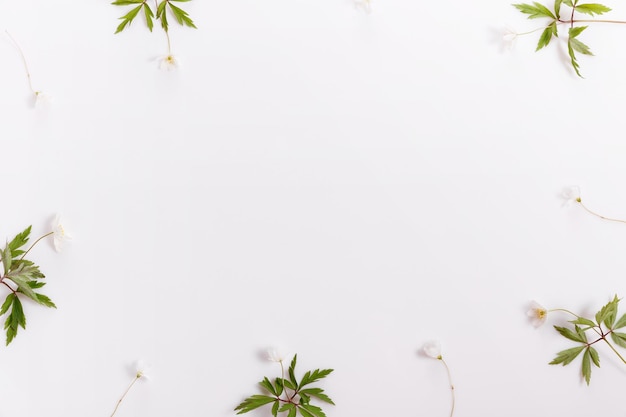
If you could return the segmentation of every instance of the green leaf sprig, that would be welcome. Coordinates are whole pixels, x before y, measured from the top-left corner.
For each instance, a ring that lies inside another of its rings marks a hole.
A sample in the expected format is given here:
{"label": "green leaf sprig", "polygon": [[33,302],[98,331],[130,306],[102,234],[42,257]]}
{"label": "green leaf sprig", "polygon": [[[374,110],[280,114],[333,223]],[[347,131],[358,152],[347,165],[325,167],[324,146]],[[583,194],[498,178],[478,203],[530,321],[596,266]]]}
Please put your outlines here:
{"label": "green leaf sprig", "polygon": [[[584,55],[593,55],[589,47],[577,38],[589,26],[580,26],[581,23],[612,23],[625,24],[626,21],[595,19],[578,19],[575,13],[581,13],[592,17],[602,15],[611,11],[610,7],[597,3],[579,3],[579,0],[554,0],[552,10],[542,4],[535,1],[531,4],[525,3],[513,4],[520,12],[527,15],[528,19],[532,19],[543,18],[548,19],[548,24],[544,27],[536,30],[543,29],[536,48],[536,52],[549,45],[552,40],[558,36],[558,27],[564,24],[569,26],[567,33],[568,39],[567,45],[568,49],[568,53],[572,67],[578,76],[582,78],[580,71],[580,66],[576,53]],[[563,13],[562,6],[566,6],[571,9]],[[533,31],[524,33],[525,34],[532,33]]]}
{"label": "green leaf sprig", "polygon": [[318,369],[306,372],[299,382],[296,378],[295,373],[297,355],[294,356],[288,369],[288,378],[286,380],[282,359],[275,360],[281,365],[281,378],[275,378],[273,382],[266,377],[259,383],[266,393],[263,395],[259,394],[250,396],[235,408],[238,414],[242,414],[266,405],[271,405],[271,413],[275,417],[280,413],[286,412],[288,417],[296,417],[298,412],[302,417],[327,417],[320,407],[311,404],[311,399],[314,398],[323,402],[334,405],[333,401],[324,393],[323,389],[309,386],[329,375],[334,369]]}
{"label": "green leaf sprig", "polygon": [[44,238],[56,232],[49,232],[38,239],[26,250],[21,250],[29,241],[31,230],[31,225],[22,232],[16,235],[14,239],[7,243],[4,250],[0,250],[0,261],[2,265],[2,274],[0,278],[0,283],[6,287],[10,292],[0,308],[0,317],[8,312],[4,325],[6,333],[6,346],[16,337],[19,327],[26,328],[26,320],[21,299],[25,297],[30,299],[37,303],[46,307],[57,308],[49,297],[36,291],[46,284],[42,281],[45,277],[36,264],[24,258],[35,245]]}
{"label": "green leaf sprig", "polygon": [[560,351],[557,355],[549,364],[554,365],[567,365],[573,362],[582,353],[582,375],[589,386],[593,366],[600,368],[600,356],[594,345],[600,342],[606,344],[625,365],[626,360],[614,345],[626,349],[626,333],[617,331],[626,327],[626,313],[617,320],[619,299],[616,295],[612,300],[602,307],[593,318],[586,318],[565,309],[557,309],[547,310],[537,304],[529,311],[529,315],[534,318],[536,325],[545,321],[549,312],[564,312],[574,317],[569,327],[554,326],[555,330],[566,339],[575,342],[577,346]]}
{"label": "green leaf sprig", "polygon": [[180,7],[173,4],[175,2],[179,3],[192,1],[190,0],[154,0],[154,5],[148,0],[116,0],[110,4],[118,6],[133,6],[125,15],[119,18],[121,22],[117,27],[115,34],[119,33],[128,27],[139,14],[143,15],[145,24],[151,33],[153,31],[155,19],[160,21],[160,25],[166,35],[167,41],[168,52],[164,62],[175,67],[176,63],[171,51],[171,43],[169,33],[168,11],[174,18],[179,25],[197,29],[197,28],[187,12]]}

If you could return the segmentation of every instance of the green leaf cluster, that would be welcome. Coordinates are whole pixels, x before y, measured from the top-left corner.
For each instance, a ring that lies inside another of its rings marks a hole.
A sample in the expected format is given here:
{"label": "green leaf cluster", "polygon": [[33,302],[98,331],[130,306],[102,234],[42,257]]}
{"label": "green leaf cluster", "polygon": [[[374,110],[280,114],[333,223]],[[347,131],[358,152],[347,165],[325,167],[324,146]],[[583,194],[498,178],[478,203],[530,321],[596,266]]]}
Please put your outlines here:
{"label": "green leaf cluster", "polygon": [[7,242],[4,250],[0,250],[0,260],[3,266],[0,282],[11,291],[0,308],[0,316],[7,314],[4,326],[6,334],[6,346],[17,336],[19,327],[25,330],[26,320],[20,296],[26,297],[43,306],[57,308],[49,297],[36,291],[46,284],[40,280],[46,278],[39,268],[31,261],[23,259],[27,252],[22,249],[30,239],[31,225],[15,237],[11,242]]}
{"label": "green leaf cluster", "polygon": [[298,413],[303,417],[327,417],[319,406],[311,404],[311,398],[334,405],[333,401],[324,393],[323,389],[309,386],[312,384],[328,376],[334,369],[318,369],[306,372],[299,382],[295,376],[295,370],[297,359],[295,354],[288,369],[288,378],[275,378],[273,383],[266,377],[259,383],[268,395],[253,395],[247,398],[234,409],[239,415],[266,405],[272,405],[271,412],[273,416],[277,417],[279,413],[287,413],[287,417],[296,417]]}
{"label": "green leaf cluster", "polygon": [[120,17],[121,22],[118,26],[115,33],[119,33],[129,26],[136,17],[141,13],[144,17],[147,28],[152,32],[154,25],[154,20],[159,20],[164,31],[168,33],[169,27],[168,17],[167,9],[181,26],[187,26],[192,28],[196,28],[193,20],[189,17],[188,13],[178,6],[174,5],[173,2],[187,2],[192,0],[161,0],[159,3],[155,2],[156,10],[148,0],[116,0],[110,4],[121,6],[133,6],[124,16]]}
{"label": "green leaf cluster", "polygon": [[582,353],[582,375],[589,386],[592,369],[592,364],[596,367],[600,368],[600,360],[598,351],[592,346],[603,340],[607,345],[621,357],[608,339],[609,337],[618,346],[626,349],[626,333],[618,332],[616,330],[626,327],[626,313],[617,320],[619,300],[616,295],[612,300],[602,307],[595,315],[595,321],[589,318],[579,317],[570,321],[574,328],[554,326],[557,332],[567,339],[579,344],[578,346],[560,351],[550,364],[555,365],[560,364],[564,366],[570,364]]}
{"label": "green leaf cluster", "polygon": [[[535,2],[531,4],[525,3],[513,4],[520,12],[527,15],[528,19],[547,18],[549,22],[542,32],[536,47],[536,52],[549,45],[553,38],[558,37],[558,26],[564,24],[569,25],[568,34],[568,53],[572,67],[578,76],[582,77],[576,53],[587,55],[593,55],[589,47],[577,38],[588,26],[574,26],[577,22],[575,18],[575,12],[586,14],[592,16],[601,15],[610,11],[610,7],[597,3],[583,3],[579,4],[577,0],[554,0],[552,10],[542,4]],[[562,4],[570,8],[568,19],[563,19],[561,13]]]}

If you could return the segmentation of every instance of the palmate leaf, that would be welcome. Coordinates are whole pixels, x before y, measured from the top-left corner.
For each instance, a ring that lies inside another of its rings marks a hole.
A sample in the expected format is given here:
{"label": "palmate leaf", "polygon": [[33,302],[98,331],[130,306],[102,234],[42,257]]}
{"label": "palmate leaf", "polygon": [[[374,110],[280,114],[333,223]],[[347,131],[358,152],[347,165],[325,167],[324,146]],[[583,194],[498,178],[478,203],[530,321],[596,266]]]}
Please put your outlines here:
{"label": "palmate leaf", "polygon": [[125,15],[119,18],[123,21],[118,25],[118,26],[115,32],[115,34],[116,34],[124,30],[134,19],[141,10],[143,6],[140,3],[140,5],[132,9]]}
{"label": "palmate leaf", "polygon": [[4,328],[6,332],[6,345],[8,346],[11,342],[16,336],[18,332],[20,325],[24,330],[26,325],[26,319],[23,310],[22,305],[18,297],[14,297],[12,303],[11,313],[7,317],[5,321]]}
{"label": "palmate leaf", "polygon": [[144,9],[144,13],[146,21],[146,23],[150,32],[152,32],[154,24],[153,23],[154,14],[151,8],[149,7],[147,3],[143,4]]}
{"label": "palmate leaf", "polygon": [[328,375],[333,372],[333,369],[325,369],[321,370],[317,369],[312,372],[310,371],[306,372],[301,381],[299,386],[301,387],[319,380],[320,379],[324,378]]}
{"label": "palmate leaf", "polygon": [[335,405],[333,401],[325,394],[324,395],[323,389],[319,388],[307,388],[299,391],[300,396],[301,395],[305,395],[314,397],[319,399],[320,400],[330,404]]}
{"label": "palmate leaf", "polygon": [[177,21],[180,25],[196,28],[196,27],[193,22],[189,17],[187,12],[176,6],[175,6],[170,2],[168,2],[170,9],[175,17]]}
{"label": "palmate leaf", "polygon": [[611,335],[612,340],[618,345],[623,348],[626,348],[626,333],[614,332],[612,332]]}
{"label": "palmate leaf", "polygon": [[313,405],[307,404],[302,404],[301,402],[299,409],[300,412],[303,417],[326,417],[325,413],[323,412],[321,408]]}
{"label": "palmate leaf", "polygon": [[543,5],[537,2],[533,2],[533,5],[528,4],[524,3],[520,4],[513,4],[519,11],[525,14],[529,14],[528,19],[532,19],[536,18],[547,17],[556,20],[556,18],[552,12]]}
{"label": "palmate leaf", "polygon": [[605,13],[612,11],[610,8],[601,4],[595,3],[588,3],[586,4],[579,4],[575,6],[575,10],[581,13],[584,13],[592,16],[595,15],[601,15]]}
{"label": "palmate leaf", "polygon": [[560,10],[563,0],[555,0],[554,8],[556,19],[560,19]]}

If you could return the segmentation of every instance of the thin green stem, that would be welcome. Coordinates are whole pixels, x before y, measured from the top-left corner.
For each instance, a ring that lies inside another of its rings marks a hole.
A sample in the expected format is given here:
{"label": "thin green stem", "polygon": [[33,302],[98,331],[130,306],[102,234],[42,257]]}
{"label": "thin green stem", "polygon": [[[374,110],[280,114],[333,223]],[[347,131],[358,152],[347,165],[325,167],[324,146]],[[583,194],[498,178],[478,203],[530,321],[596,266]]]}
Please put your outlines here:
{"label": "thin green stem", "polygon": [[167,40],[168,52],[168,57],[171,56],[171,43],[168,30],[166,28],[165,32]]}
{"label": "thin green stem", "polygon": [[607,344],[622,361],[625,365],[626,364],[626,360],[615,348],[605,337],[602,338]]}
{"label": "thin green stem", "polygon": [[604,220],[609,221],[615,222],[622,223],[626,224],[626,220],[617,219],[613,218],[606,217],[595,212],[591,210],[584,205],[580,199],[578,199],[577,202],[584,210],[593,215]]}
{"label": "thin green stem", "polygon": [[42,236],[35,241],[20,258],[20,260],[24,258],[33,247],[40,241],[46,237],[54,234],[54,231],[52,231]]}
{"label": "thin green stem", "polygon": [[132,381],[128,387],[122,395],[118,401],[110,417],[113,417],[116,413],[120,405],[121,404],[125,397],[136,382],[141,376],[137,375]]}
{"label": "thin green stem", "polygon": [[580,318],[582,317],[574,313],[569,310],[565,309],[558,308],[556,309],[551,309],[547,311],[550,312],[556,312],[558,311],[567,313],[576,317],[576,318]]}
{"label": "thin green stem", "polygon": [[593,19],[573,19],[573,18],[569,20],[563,20],[559,19],[558,22],[567,24],[568,23],[572,24],[577,23],[601,23],[622,24],[626,24],[626,21],[615,20]]}
{"label": "thin green stem", "polygon": [[439,359],[445,367],[447,374],[451,390],[451,406],[450,417],[452,417],[454,413],[455,405],[455,389],[452,381],[450,369],[449,368],[443,357],[440,357]]}
{"label": "thin green stem", "polygon": [[33,94],[37,95],[38,93],[33,87],[30,73],[26,58],[19,44],[10,34],[6,29],[5,31],[6,35],[7,35],[18,51],[21,57],[26,73],[30,90],[34,93]]}

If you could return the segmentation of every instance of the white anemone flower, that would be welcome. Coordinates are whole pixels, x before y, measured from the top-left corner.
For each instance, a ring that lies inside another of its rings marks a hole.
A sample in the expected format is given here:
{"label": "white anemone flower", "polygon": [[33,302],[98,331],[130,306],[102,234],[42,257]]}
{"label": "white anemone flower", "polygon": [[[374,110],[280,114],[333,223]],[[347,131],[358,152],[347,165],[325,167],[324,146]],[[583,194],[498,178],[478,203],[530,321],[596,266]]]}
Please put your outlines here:
{"label": "white anemone flower", "polygon": [[548,314],[548,310],[540,304],[533,300],[531,302],[529,310],[527,312],[528,317],[530,317],[532,325],[537,328],[544,324],[547,318]]}
{"label": "white anemone flower", "polygon": [[53,223],[52,227],[53,239],[54,247],[57,252],[61,252],[64,242],[71,239],[71,236],[67,232],[61,222],[61,216],[57,215]]}
{"label": "white anemone flower", "polygon": [[144,361],[140,359],[136,363],[135,367],[136,371],[136,378],[139,379],[149,379],[150,371],[151,368],[149,364],[148,364]]}
{"label": "white anemone flower", "polygon": [[172,54],[168,54],[168,55],[164,57],[160,60],[159,67],[162,70],[167,71],[171,71],[177,69],[179,66],[179,62],[177,58],[173,55]]}
{"label": "white anemone flower", "polygon": [[503,36],[502,37],[503,45],[506,50],[512,50],[515,45],[515,43],[519,34],[515,31],[507,27],[504,30]]}
{"label": "white anemone flower", "polygon": [[285,360],[285,356],[284,353],[280,349],[275,347],[272,347],[267,349],[266,353],[266,357],[268,361],[281,363]]}
{"label": "white anemone flower", "polygon": [[423,347],[423,352],[429,357],[440,360],[442,359],[441,348],[440,342],[435,340],[426,343]]}
{"label": "white anemone flower", "polygon": [[50,104],[52,101],[52,96],[48,94],[41,91],[35,91],[34,95],[35,97],[35,106],[38,106]]}
{"label": "white anemone flower", "polygon": [[564,188],[560,196],[565,200],[563,206],[568,207],[573,204],[581,202],[581,192],[579,186],[571,186]]}

